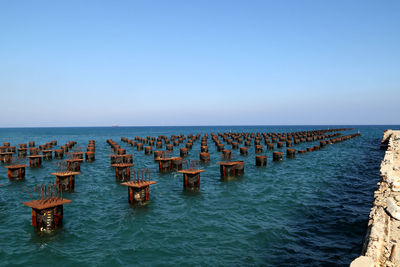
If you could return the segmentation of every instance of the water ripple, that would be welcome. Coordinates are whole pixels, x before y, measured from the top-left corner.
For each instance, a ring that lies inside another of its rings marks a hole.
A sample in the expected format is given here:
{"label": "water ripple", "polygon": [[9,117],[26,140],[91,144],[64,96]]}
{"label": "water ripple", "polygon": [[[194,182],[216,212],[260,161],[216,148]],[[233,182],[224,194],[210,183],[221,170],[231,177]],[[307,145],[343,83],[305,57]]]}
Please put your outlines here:
{"label": "water ripple", "polygon": [[[85,147],[90,139],[96,139],[96,162],[82,164],[82,173],[76,179],[76,192],[64,196],[74,201],[64,207],[64,227],[50,235],[41,235],[34,232],[31,225],[30,210],[20,202],[29,200],[29,196],[21,190],[23,186],[32,187],[37,183],[48,182],[55,178],[48,174],[54,171],[57,160],[46,162],[38,169],[27,169],[25,182],[10,183],[4,170],[0,174],[0,222],[1,246],[0,257],[4,265],[52,265],[75,266],[175,265],[228,266],[339,266],[346,265],[359,254],[377,181],[379,180],[379,166],[383,153],[379,148],[379,141],[385,127],[375,127],[361,126],[363,136],[316,151],[277,163],[272,162],[272,152],[267,150],[268,165],[265,169],[254,166],[254,148],[250,148],[248,157],[239,156],[239,150],[234,150],[234,159],[245,160],[245,173],[242,177],[229,181],[220,181],[219,168],[215,163],[221,160],[210,140],[211,163],[202,167],[207,171],[201,174],[201,191],[194,194],[182,191],[182,175],[177,173],[160,175],[156,173],[153,178],[158,183],[150,188],[150,205],[138,208],[129,206],[127,189],[116,182],[107,155],[112,154],[105,140],[109,138],[119,142],[121,136],[131,137],[163,134],[221,132],[230,129],[214,127],[175,128],[171,127],[107,128],[15,129],[0,129],[0,142],[10,141],[14,144],[35,140],[38,145],[57,138],[59,145],[75,139],[79,146]],[[157,168],[152,156],[144,156],[143,152],[122,144],[133,156],[136,167]],[[286,132],[313,128],[312,127],[246,127],[248,131],[265,131]],[[198,141],[189,153],[192,159],[197,159],[201,147]],[[294,148],[303,149],[311,145],[307,143]],[[176,147],[173,155],[178,155],[180,151]]]}

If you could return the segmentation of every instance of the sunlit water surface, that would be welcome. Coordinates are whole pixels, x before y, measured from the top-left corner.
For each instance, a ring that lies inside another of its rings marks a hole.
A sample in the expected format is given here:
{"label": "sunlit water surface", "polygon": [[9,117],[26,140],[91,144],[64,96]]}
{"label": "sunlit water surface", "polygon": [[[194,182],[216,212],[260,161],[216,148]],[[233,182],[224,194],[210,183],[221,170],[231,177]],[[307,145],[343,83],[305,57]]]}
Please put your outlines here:
{"label": "sunlit water surface", "polygon": [[[207,171],[201,173],[201,187],[199,193],[188,193],[182,190],[182,174],[175,173],[159,175],[157,171],[152,178],[158,183],[150,187],[150,202],[148,206],[137,208],[129,206],[127,188],[117,184],[108,156],[112,153],[106,139],[112,139],[133,154],[135,168],[150,168],[158,170],[152,155],[147,156],[120,141],[121,137],[170,135],[226,132],[288,132],[343,127],[339,126],[324,126],[250,127],[227,126],[223,127],[145,127],[0,129],[0,143],[9,142],[13,145],[35,140],[37,146],[56,139],[58,147],[74,139],[84,151],[90,139],[96,140],[96,162],[81,164],[81,175],[76,177],[75,193],[64,194],[72,203],[64,206],[64,226],[53,234],[41,235],[35,232],[31,224],[31,209],[21,204],[30,199],[28,193],[22,191],[23,187],[33,188],[38,183],[55,182],[55,177],[49,174],[56,170],[58,160],[44,161],[42,168],[26,169],[26,179],[22,182],[9,182],[6,168],[0,168],[0,265],[83,266],[162,265],[185,266],[346,266],[360,253],[376,184],[379,180],[379,165],[384,152],[378,149],[383,130],[395,126],[354,126],[355,130],[343,133],[348,134],[359,130],[362,136],[303,155],[277,163],[272,161],[272,151],[263,151],[268,157],[268,167],[255,167],[254,144],[249,148],[249,156],[241,156],[238,149],[233,151],[234,159],[245,161],[245,175],[230,181],[221,181],[218,163],[221,159],[212,141],[208,140],[211,157],[210,164],[201,167]],[[189,153],[189,159],[198,159],[200,150],[200,139]],[[292,147],[298,149],[309,147],[311,143],[305,143]],[[174,155],[179,156],[179,149],[174,146]]]}

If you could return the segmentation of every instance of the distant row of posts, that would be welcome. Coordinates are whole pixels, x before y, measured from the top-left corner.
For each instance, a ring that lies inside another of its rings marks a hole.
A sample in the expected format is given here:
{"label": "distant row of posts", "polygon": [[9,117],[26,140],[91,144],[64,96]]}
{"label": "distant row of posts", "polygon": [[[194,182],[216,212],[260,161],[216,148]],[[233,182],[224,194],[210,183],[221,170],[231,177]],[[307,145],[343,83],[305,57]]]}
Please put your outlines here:
{"label": "distant row of posts", "polygon": [[[232,149],[238,149],[240,144],[245,143],[240,149],[241,156],[248,156],[248,149],[253,142],[255,146],[255,166],[267,166],[267,155],[259,155],[263,153],[262,139],[266,145],[267,150],[274,150],[275,144],[279,148],[287,147],[286,158],[295,158],[296,150],[291,146],[306,142],[320,141],[319,146],[308,147],[304,150],[297,150],[298,154],[319,150],[329,144],[335,144],[359,136],[359,133],[342,136],[340,131],[351,130],[346,128],[328,130],[308,131],[289,133],[225,133],[197,135],[178,135],[151,137],[137,137],[130,139],[122,137],[121,141],[130,145],[138,151],[144,150],[145,155],[154,154],[154,160],[157,164],[159,173],[166,173],[174,171],[183,174],[183,190],[199,191],[200,187],[200,174],[205,171],[202,166],[210,162],[210,155],[208,145],[208,140],[210,136],[216,147],[216,151],[220,153],[222,161],[216,163],[220,168],[220,177],[225,180],[244,174],[245,168],[244,161],[232,160],[232,150],[225,149],[225,145],[231,145]],[[0,162],[7,164],[13,162],[13,154],[18,151],[18,159],[29,158],[29,167],[33,168],[41,166],[43,160],[53,160],[53,151],[55,159],[63,159],[66,152],[72,157],[61,161],[66,165],[64,170],[51,173],[56,179],[55,183],[37,185],[33,191],[38,191],[38,199],[33,199],[29,190],[31,201],[22,203],[32,208],[32,224],[37,231],[51,231],[61,226],[63,217],[63,205],[72,202],[63,197],[63,192],[73,192],[75,185],[75,176],[80,174],[80,165],[83,161],[90,162],[95,161],[95,140],[90,140],[86,152],[77,151],[69,152],[77,143],[73,141],[69,142],[57,149],[52,148],[57,145],[57,141],[52,141],[38,147],[31,141],[27,144],[20,144],[17,150],[7,142],[0,146]],[[150,199],[149,186],[157,183],[149,177],[154,172],[147,169],[130,170],[134,166],[132,154],[127,154],[125,149],[121,148],[114,140],[108,138],[107,142],[114,153],[109,156],[111,165],[115,170],[116,181],[122,185],[128,187],[128,202],[136,206],[147,205]],[[6,165],[9,181],[24,180],[26,165],[22,164]],[[199,160],[186,159],[194,143],[201,140]],[[185,146],[179,149],[180,157],[171,157],[172,150],[186,140]],[[273,151],[273,161],[283,161],[283,151]],[[158,150],[153,151],[153,146],[160,149],[165,145],[165,150]]]}

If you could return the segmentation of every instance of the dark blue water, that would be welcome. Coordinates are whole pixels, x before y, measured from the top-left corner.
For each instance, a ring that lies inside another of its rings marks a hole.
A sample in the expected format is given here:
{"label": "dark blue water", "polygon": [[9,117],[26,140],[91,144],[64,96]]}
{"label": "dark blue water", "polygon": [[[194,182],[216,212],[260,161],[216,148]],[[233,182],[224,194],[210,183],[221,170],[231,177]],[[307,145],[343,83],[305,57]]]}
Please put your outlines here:
{"label": "dark blue water", "polygon": [[[373,192],[379,179],[379,165],[383,155],[379,145],[383,131],[388,128],[400,128],[393,126],[354,126],[355,130],[344,133],[361,132],[362,136],[303,155],[296,155],[296,159],[285,159],[279,163],[272,162],[272,151],[263,150],[268,157],[268,166],[264,168],[256,167],[253,143],[246,157],[239,155],[239,150],[234,150],[234,159],[245,160],[245,176],[228,182],[220,180],[219,167],[215,163],[221,160],[211,139],[209,145],[211,161],[202,174],[200,192],[190,194],[182,191],[182,175],[177,173],[159,175],[158,172],[151,178],[158,182],[150,188],[150,203],[147,207],[134,208],[129,205],[127,198],[127,188],[115,183],[115,175],[107,156],[112,153],[105,140],[111,138],[133,155],[135,167],[157,169],[152,156],[145,156],[143,151],[138,151],[120,141],[121,137],[214,133],[227,131],[238,132],[288,132],[343,127],[339,126],[242,127],[228,126],[224,127],[156,127],[0,129],[0,143],[9,142],[13,145],[35,140],[37,146],[56,139],[59,146],[71,140],[78,141],[77,147],[85,148],[91,138],[96,141],[96,162],[81,164],[81,175],[76,177],[75,193],[65,194],[73,202],[64,206],[64,227],[52,234],[38,235],[31,225],[30,208],[23,206],[21,202],[29,200],[29,195],[21,190],[25,186],[32,188],[38,183],[54,182],[55,178],[49,174],[56,170],[58,160],[44,162],[43,167],[36,169],[27,168],[24,182],[9,182],[5,167],[0,170],[0,265],[97,266],[150,265],[253,266],[344,266],[359,255],[373,199]],[[197,159],[200,151],[200,141],[196,141],[189,153],[191,159]],[[293,147],[297,149],[308,147],[310,142]],[[174,146],[174,155],[179,155],[179,150]]]}

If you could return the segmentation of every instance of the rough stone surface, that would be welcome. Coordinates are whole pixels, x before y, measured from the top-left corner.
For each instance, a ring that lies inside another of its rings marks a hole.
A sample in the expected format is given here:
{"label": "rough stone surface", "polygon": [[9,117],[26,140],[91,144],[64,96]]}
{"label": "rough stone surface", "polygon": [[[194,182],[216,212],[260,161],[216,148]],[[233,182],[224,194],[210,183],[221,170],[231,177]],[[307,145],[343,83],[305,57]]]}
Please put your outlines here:
{"label": "rough stone surface", "polygon": [[372,258],[364,256],[361,256],[357,258],[350,264],[350,267],[374,267],[374,262]]}
{"label": "rough stone surface", "polygon": [[400,220],[400,208],[397,204],[393,198],[388,198],[387,201],[387,206],[386,210],[389,214],[392,217],[398,220]]}
{"label": "rough stone surface", "polygon": [[386,130],[383,137],[382,142],[388,144],[386,152],[380,167],[380,182],[378,182],[378,188],[374,193],[374,202],[370,212],[367,232],[362,251],[362,255],[353,261],[350,266],[353,267],[363,266],[367,267],[372,266],[379,267],[396,266],[400,266],[400,131]]}

